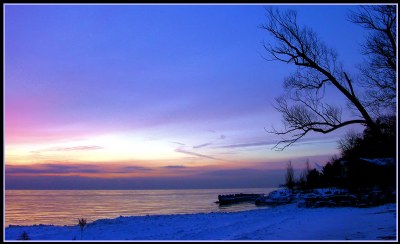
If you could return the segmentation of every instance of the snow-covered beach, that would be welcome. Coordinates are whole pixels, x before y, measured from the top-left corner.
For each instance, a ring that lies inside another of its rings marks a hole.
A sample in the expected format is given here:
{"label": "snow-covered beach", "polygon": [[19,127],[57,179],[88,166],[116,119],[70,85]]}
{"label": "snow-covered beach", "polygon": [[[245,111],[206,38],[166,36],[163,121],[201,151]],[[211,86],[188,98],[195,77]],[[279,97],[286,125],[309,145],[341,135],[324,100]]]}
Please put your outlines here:
{"label": "snow-covered beach", "polygon": [[[86,225],[83,232],[83,240],[212,240],[394,240],[398,240],[397,231],[397,204],[388,204],[376,207],[362,208],[349,207],[321,208],[299,208],[296,203],[269,208],[229,213],[209,213],[141,216],[121,217],[114,219],[103,219],[95,221]],[[31,240],[81,240],[80,226],[51,226],[37,225],[35,226],[11,226],[5,229],[5,240],[17,240],[25,230]]]}

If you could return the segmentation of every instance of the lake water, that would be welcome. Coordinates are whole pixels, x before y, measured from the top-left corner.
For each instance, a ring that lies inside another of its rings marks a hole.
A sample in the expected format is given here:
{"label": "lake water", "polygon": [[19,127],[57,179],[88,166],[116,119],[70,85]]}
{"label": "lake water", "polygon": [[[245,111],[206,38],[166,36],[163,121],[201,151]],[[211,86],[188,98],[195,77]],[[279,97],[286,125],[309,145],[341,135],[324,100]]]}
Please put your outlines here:
{"label": "lake water", "polygon": [[215,203],[218,199],[218,194],[249,193],[262,193],[267,194],[277,188],[253,188],[249,189],[207,189],[173,190],[5,190],[5,226],[14,225],[27,225],[42,224],[65,225],[76,225],[78,222],[78,218],[87,218],[88,222],[105,218],[115,218],[121,216],[134,216],[169,214],[201,213],[216,212],[233,212],[266,207],[258,207],[253,203],[243,203],[224,206]]}

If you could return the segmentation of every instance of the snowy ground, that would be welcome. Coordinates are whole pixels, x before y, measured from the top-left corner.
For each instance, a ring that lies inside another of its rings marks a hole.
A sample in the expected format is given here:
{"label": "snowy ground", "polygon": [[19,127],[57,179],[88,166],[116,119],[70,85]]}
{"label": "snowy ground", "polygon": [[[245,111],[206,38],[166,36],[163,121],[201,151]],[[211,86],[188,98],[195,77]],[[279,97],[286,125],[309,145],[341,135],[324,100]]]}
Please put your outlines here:
{"label": "snowy ground", "polygon": [[[396,204],[389,204],[377,207],[365,208],[339,207],[335,208],[298,208],[295,203],[271,208],[231,213],[217,213],[170,215],[120,217],[115,219],[108,219],[98,220],[88,224],[83,231],[83,240],[391,240],[398,240],[396,215],[397,211]],[[12,226],[5,229],[5,240],[16,240],[24,230],[32,240],[81,240],[79,226],[42,226]]]}

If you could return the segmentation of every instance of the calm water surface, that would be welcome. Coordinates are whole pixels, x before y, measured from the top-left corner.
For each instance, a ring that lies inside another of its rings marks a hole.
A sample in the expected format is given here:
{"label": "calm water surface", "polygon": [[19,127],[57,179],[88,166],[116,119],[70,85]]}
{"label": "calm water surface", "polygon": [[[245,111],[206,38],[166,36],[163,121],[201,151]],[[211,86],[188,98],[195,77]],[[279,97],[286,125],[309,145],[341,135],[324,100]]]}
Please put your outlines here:
{"label": "calm water surface", "polygon": [[263,207],[258,207],[253,203],[243,203],[225,206],[220,206],[216,203],[218,194],[247,193],[262,193],[267,194],[276,188],[252,188],[250,189],[207,189],[173,190],[5,190],[5,225],[26,225],[43,224],[66,225],[77,225],[77,219],[82,217],[87,218],[89,222],[99,219],[108,218],[115,218],[121,216],[135,216],[168,214],[200,213],[215,212],[230,212],[255,209]]}

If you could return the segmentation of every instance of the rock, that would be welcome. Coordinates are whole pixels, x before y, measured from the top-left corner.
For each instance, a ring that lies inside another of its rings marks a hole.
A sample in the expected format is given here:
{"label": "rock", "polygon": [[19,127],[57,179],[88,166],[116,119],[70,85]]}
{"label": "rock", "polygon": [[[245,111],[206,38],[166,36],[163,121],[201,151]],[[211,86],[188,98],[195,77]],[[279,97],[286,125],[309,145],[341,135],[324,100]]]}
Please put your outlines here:
{"label": "rock", "polygon": [[294,199],[292,191],[287,189],[280,189],[270,193],[265,197],[260,197],[256,199],[255,204],[258,205],[277,205],[286,204],[290,203]]}

